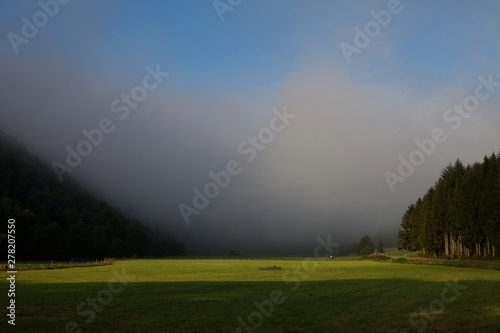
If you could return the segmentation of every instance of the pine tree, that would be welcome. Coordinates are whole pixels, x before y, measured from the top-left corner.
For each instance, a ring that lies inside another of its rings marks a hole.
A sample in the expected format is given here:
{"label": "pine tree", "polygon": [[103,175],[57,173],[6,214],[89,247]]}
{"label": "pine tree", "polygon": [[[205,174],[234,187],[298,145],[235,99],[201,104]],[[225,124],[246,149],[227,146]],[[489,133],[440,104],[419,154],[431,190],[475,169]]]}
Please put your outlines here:
{"label": "pine tree", "polygon": [[368,235],[366,235],[361,238],[357,248],[357,254],[360,255],[362,254],[365,249],[366,252],[366,247],[369,246],[371,246],[372,251],[370,252],[373,252],[373,245],[371,239]]}
{"label": "pine tree", "polygon": [[415,208],[415,204],[411,204],[406,211],[402,218],[401,223],[401,227],[402,229],[398,231],[398,249],[402,250],[403,249],[414,251],[411,247],[410,237],[411,227],[412,226],[411,219],[412,214]]}
{"label": "pine tree", "polygon": [[384,253],[384,245],[382,240],[378,240],[377,245],[377,249],[375,250],[379,253]]}

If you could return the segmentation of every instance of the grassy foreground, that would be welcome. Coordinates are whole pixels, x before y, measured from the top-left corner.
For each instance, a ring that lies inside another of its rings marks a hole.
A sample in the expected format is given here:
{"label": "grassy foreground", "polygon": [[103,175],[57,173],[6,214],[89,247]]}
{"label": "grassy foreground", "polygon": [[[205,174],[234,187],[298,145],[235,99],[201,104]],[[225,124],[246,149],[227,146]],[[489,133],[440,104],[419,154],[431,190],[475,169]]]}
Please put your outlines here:
{"label": "grassy foreground", "polygon": [[[0,281],[2,317],[0,327],[1,332],[238,332],[296,332],[417,332],[421,329],[426,332],[500,332],[500,272],[495,270],[389,263],[357,260],[353,261],[229,260],[177,260],[139,260],[117,261],[114,265],[51,270],[20,271],[17,275],[16,288],[16,326],[7,325],[7,272],[0,272]],[[270,266],[280,266],[280,270],[258,270]]]}

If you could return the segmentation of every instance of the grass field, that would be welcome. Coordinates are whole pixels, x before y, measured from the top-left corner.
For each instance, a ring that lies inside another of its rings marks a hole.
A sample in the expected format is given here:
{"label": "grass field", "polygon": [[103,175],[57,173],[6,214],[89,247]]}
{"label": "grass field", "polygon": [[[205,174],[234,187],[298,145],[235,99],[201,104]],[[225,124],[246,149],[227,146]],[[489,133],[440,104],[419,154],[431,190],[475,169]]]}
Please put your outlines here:
{"label": "grass field", "polygon": [[[417,332],[421,329],[426,332],[500,332],[500,271],[430,265],[416,265],[354,260],[305,261],[301,260],[250,260],[240,259],[226,260],[172,259],[168,260],[137,260],[117,261],[111,265],[65,269],[18,271],[16,285],[16,326],[7,325],[7,272],[0,272],[0,289],[2,293],[2,318],[0,325],[0,332],[89,332],[237,332],[239,327],[242,332]],[[279,270],[258,270],[277,265]]]}

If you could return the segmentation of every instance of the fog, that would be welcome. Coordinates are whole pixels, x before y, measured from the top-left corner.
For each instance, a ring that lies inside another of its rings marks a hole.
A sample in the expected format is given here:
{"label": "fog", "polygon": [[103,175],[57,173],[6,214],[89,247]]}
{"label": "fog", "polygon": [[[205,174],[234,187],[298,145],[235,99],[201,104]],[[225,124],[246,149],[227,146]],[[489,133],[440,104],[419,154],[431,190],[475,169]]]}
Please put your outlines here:
{"label": "fog", "polygon": [[[154,20],[143,40],[135,23],[127,30],[109,10],[118,3],[108,1],[105,6],[93,4],[70,3],[32,40],[19,46],[20,52],[15,55],[8,40],[4,38],[0,55],[0,129],[19,140],[49,165],[55,161],[66,165],[66,145],[76,150],[79,142],[86,139],[81,130],[95,130],[104,118],[110,119],[114,127],[71,172],[63,175],[63,180],[71,176],[100,198],[146,224],[164,227],[174,238],[185,243],[190,253],[226,253],[230,250],[245,254],[312,254],[316,237],[330,235],[333,241],[346,244],[367,234],[374,236],[383,228],[395,232],[404,210],[438,180],[441,169],[459,158],[465,163],[473,163],[500,149],[500,120],[498,92],[493,91],[455,130],[443,117],[445,111],[474,93],[480,76],[500,81],[499,65],[491,61],[478,65],[474,59],[466,69],[453,69],[453,75],[437,75],[431,65],[426,71],[408,69],[401,59],[396,57],[399,32],[393,26],[356,59],[357,63],[348,65],[337,45],[351,28],[366,21],[342,22],[323,44],[314,47],[301,40],[296,44],[305,50],[295,55],[298,59],[264,85],[260,85],[266,71],[275,74],[282,61],[274,56],[280,51],[265,43],[269,56],[249,65],[262,71],[246,79],[248,59],[220,72],[192,73],[186,68],[200,60],[211,69],[211,59],[185,60],[197,52],[184,44],[185,58],[161,52],[155,41],[175,44],[184,34],[168,25],[158,37]],[[391,189],[383,173],[398,173],[399,155],[407,159],[417,147],[414,141],[430,138],[435,128],[442,128],[447,138],[443,143],[435,143],[435,148],[411,174]],[[122,119],[123,112],[113,112],[112,103],[142,84],[148,68],[170,73]],[[230,176],[229,183],[216,194],[202,210],[193,207],[194,188],[203,191],[206,184],[215,181],[209,174],[226,170],[229,161],[237,161],[240,173]],[[236,16],[255,15],[250,3],[245,3],[221,23],[213,12],[215,33],[241,27],[235,23]],[[8,20],[1,24],[4,33],[20,29],[22,16],[38,10],[34,3],[12,10]],[[131,36],[131,54],[124,55],[108,47],[103,51],[99,45],[112,37],[127,39],[112,29]],[[483,38],[484,48],[472,48],[480,43],[455,36],[444,43],[462,44],[468,54],[499,45],[487,33]],[[249,149],[251,138],[265,132],[267,143],[254,149],[254,155],[241,153],[243,147]],[[198,211],[187,221],[178,207],[182,203]],[[272,119],[286,111],[291,116],[285,121]],[[284,126],[273,132],[271,123]],[[260,32],[248,30],[240,33],[252,35]],[[408,27],[408,38],[417,38]],[[231,48],[222,48],[220,54],[231,52]],[[437,41],[432,39],[421,44],[431,45]],[[485,19],[485,27],[494,24]],[[190,37],[198,32],[186,32]],[[222,33],[218,38],[230,38]]]}

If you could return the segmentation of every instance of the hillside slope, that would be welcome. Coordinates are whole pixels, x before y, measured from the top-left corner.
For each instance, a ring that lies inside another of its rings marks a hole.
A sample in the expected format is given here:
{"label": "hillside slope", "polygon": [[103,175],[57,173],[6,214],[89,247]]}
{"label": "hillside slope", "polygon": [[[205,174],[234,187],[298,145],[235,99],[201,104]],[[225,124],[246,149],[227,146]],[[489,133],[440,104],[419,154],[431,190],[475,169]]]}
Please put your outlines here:
{"label": "hillside slope", "polygon": [[[92,258],[115,257],[181,255],[186,251],[183,244],[174,242],[165,235],[147,228],[135,220],[126,218],[103,201],[97,200],[68,177],[64,183],[59,183],[50,168],[28,152],[22,145],[0,131],[0,233],[6,234],[8,219],[16,219],[16,259],[44,259],[69,260],[70,256],[82,256]],[[6,239],[1,239],[1,258],[6,260]]]}

